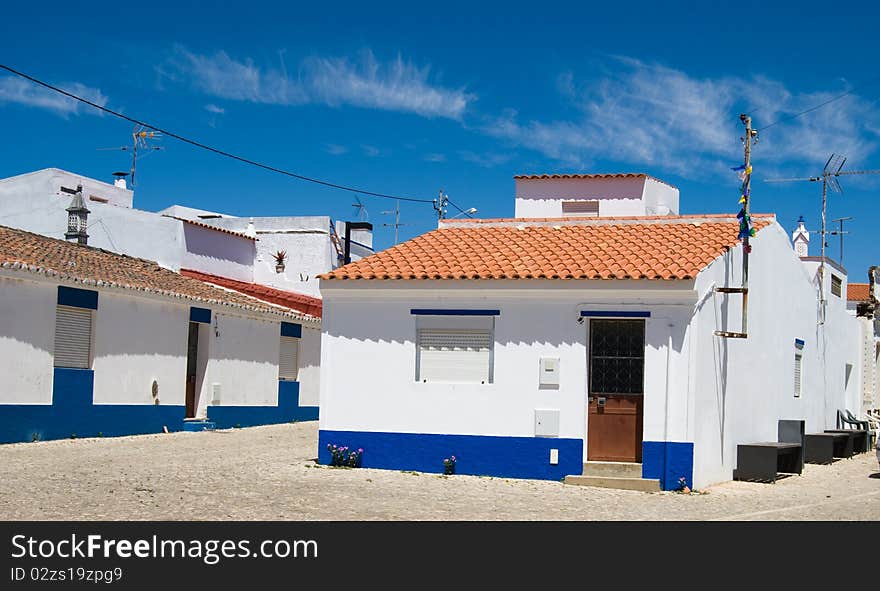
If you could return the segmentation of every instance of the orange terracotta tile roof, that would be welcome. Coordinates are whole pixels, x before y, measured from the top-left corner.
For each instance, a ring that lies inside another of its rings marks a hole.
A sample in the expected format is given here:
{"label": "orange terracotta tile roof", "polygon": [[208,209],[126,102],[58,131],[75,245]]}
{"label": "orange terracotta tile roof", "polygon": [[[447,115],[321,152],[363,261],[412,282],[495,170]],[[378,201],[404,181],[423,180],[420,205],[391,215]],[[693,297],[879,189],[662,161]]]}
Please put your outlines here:
{"label": "orange terracotta tile roof", "polygon": [[847,288],[847,300],[850,301],[866,302],[870,300],[869,289],[869,283],[848,283]]}
{"label": "orange terracotta tile roof", "polygon": [[237,291],[258,299],[296,310],[319,319],[322,314],[322,299],[253,283],[246,282],[189,269],[180,269],[181,274],[195,279]]}
{"label": "orange terracotta tile roof", "polygon": [[674,188],[671,184],[645,173],[590,173],[586,174],[580,173],[564,173],[560,174],[524,174],[514,175],[514,179],[525,179],[529,180],[550,179],[594,179],[617,178],[648,178]]}
{"label": "orange terracotta tile roof", "polygon": [[[578,219],[459,220],[391,248],[319,276],[321,280],[368,279],[418,280],[430,279],[691,279],[716,258],[737,244],[738,220],[732,215],[700,215]],[[754,226],[758,231],[774,222],[773,216],[753,214]]]}
{"label": "orange terracotta tile roof", "polygon": [[155,262],[55,239],[8,227],[0,226],[0,269],[24,271],[90,286],[115,288],[152,293],[173,298],[179,298],[302,319],[310,319],[299,311],[275,306],[240,293],[219,288],[161,267]]}

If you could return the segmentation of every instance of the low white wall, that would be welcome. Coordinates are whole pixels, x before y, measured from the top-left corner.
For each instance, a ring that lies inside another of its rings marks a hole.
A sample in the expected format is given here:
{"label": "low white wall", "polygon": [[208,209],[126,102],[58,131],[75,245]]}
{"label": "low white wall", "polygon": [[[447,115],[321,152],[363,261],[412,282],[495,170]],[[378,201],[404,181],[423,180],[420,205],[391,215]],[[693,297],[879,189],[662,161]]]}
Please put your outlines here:
{"label": "low white wall", "polygon": [[299,405],[304,406],[319,406],[320,390],[321,334],[320,328],[310,328],[303,325],[299,351],[299,369],[298,380],[300,384],[299,391]]}
{"label": "low white wall", "polygon": [[159,385],[159,400],[162,405],[185,405],[187,340],[188,336],[189,306],[107,292],[100,292],[94,326],[93,368],[94,372],[94,404],[154,404],[150,388],[154,379]]}
{"label": "low white wall", "polygon": [[183,226],[184,247],[182,267],[247,282],[254,282],[254,272],[255,242],[249,239],[175,220]]}
{"label": "low white wall", "polygon": [[0,277],[0,374],[3,378],[3,385],[0,389],[0,404],[48,404],[52,401],[55,313],[57,301],[57,286],[14,278]]}

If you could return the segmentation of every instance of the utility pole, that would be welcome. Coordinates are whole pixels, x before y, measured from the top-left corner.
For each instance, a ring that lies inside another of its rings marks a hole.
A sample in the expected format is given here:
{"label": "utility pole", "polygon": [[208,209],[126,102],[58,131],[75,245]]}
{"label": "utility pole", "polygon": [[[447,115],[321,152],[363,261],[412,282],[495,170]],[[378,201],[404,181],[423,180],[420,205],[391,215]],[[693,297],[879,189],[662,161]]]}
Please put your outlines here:
{"label": "utility pole", "polygon": [[737,167],[732,170],[742,170],[742,193],[741,198],[742,208],[737,217],[741,218],[738,238],[742,240],[742,282],[741,287],[716,287],[714,292],[728,294],[737,293],[742,295],[742,315],[740,332],[717,330],[713,334],[725,338],[748,338],[747,310],[748,304],[749,258],[751,250],[750,240],[752,231],[750,208],[750,191],[752,167],[751,162],[751,148],[753,139],[757,143],[757,130],[753,129],[751,117],[746,114],[741,114],[740,118],[745,127],[745,135],[742,139],[744,146],[744,163],[741,167]]}
{"label": "utility pole", "polygon": [[444,194],[441,188],[438,195],[438,198],[433,201],[434,208],[437,212],[438,217],[438,221],[444,219],[448,200],[448,196]]}
{"label": "utility pole", "polygon": [[853,217],[844,217],[831,220],[831,223],[839,222],[839,230],[829,232],[830,235],[839,235],[840,245],[840,262],[842,266],[844,263],[844,235],[849,233],[848,231],[844,231],[844,221],[848,221],[853,219]]}

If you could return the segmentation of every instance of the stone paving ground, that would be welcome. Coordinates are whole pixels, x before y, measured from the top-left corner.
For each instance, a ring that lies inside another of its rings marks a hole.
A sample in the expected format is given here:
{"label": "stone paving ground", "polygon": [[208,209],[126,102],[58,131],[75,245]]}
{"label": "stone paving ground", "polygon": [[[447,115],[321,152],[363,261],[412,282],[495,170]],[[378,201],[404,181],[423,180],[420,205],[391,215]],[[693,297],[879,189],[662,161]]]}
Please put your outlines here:
{"label": "stone paving ground", "polygon": [[873,452],[823,466],[807,465],[803,475],[785,478],[774,484],[730,482],[709,487],[704,494],[646,493],[564,485],[558,482],[428,474],[364,469],[345,469],[316,466],[317,421],[235,430],[25,443],[0,446],[0,519],[5,520],[880,520],[880,471]]}

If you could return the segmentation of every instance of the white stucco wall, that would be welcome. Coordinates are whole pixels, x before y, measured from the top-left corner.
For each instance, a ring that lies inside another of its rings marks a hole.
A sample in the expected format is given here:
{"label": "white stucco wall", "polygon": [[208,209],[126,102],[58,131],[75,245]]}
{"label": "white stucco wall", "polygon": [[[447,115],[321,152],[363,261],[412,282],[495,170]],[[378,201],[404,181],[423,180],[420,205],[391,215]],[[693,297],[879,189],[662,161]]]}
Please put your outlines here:
{"label": "white stucco wall", "polygon": [[[858,362],[853,332],[855,319],[846,314],[844,303],[830,302],[825,327],[817,326],[817,301],[809,270],[792,252],[786,231],[776,224],[759,232],[752,241],[753,249],[750,260],[748,315],[748,339],[724,339],[713,335],[714,330],[740,331],[741,322],[741,300],[739,294],[712,294],[713,286],[741,286],[742,249],[738,246],[700,273],[696,284],[702,303],[696,314],[697,345],[694,356],[696,383],[693,392],[687,438],[695,443],[694,474],[696,486],[730,479],[736,463],[736,444],[777,440],[778,419],[804,419],[807,434],[835,427],[835,411],[848,403],[844,390],[846,362]],[[795,339],[803,339],[803,394],[794,398],[794,367]]]}
{"label": "white stucco wall", "polygon": [[57,290],[55,286],[23,279],[0,276],[0,374],[3,378],[3,386],[0,390],[0,403],[11,404],[50,404],[52,399],[54,347],[55,311],[57,300]]}
{"label": "white stucco wall", "polygon": [[320,373],[321,351],[321,329],[302,325],[302,335],[299,346],[299,367],[298,380],[300,384],[299,391],[299,402],[301,406],[319,406],[320,396]]}
{"label": "white stucco wall", "polygon": [[[130,195],[126,206],[122,197],[107,204],[89,200],[86,179],[74,176],[60,178],[50,170],[0,180],[0,224],[63,240],[67,227],[67,209],[73,197],[58,190],[61,185],[68,186],[79,179],[83,180],[87,207],[90,211],[88,218],[88,245],[157,262],[162,266],[174,270],[179,270],[183,252],[183,235],[182,222],[153,213],[130,208]],[[107,184],[108,191],[100,195],[110,195],[109,190],[125,191]]]}
{"label": "white stucco wall", "polygon": [[182,224],[184,243],[184,250],[181,263],[181,267],[248,282],[254,282],[253,267],[256,247],[254,240],[174,220]]}
{"label": "white stucco wall", "polygon": [[62,186],[71,189],[76,189],[80,183],[83,187],[83,196],[88,206],[100,200],[107,200],[107,204],[130,208],[133,204],[133,191],[129,189],[123,189],[112,184],[100,181],[96,179],[55,168],[49,168],[0,179],[0,201],[7,195],[36,194],[66,196],[69,204],[70,195],[59,190]]}
{"label": "white stucco wall", "polygon": [[[579,310],[650,310],[653,316],[646,321],[645,416],[653,415],[659,405],[665,405],[667,351],[670,322],[676,335],[681,334],[694,296],[690,282],[529,282],[528,289],[521,289],[526,282],[485,282],[486,287],[478,290],[463,282],[414,282],[385,289],[353,282],[323,282],[324,314],[321,359],[321,429],[518,436],[534,436],[534,409],[560,409],[560,437],[586,439],[587,369],[588,323],[578,324]],[[411,308],[457,308],[500,309],[501,315],[495,318],[494,384],[436,384],[415,382],[415,342],[417,317],[410,313]],[[560,389],[539,389],[538,381],[540,357],[560,358]],[[646,420],[645,439],[657,438],[665,427],[661,419]],[[672,365],[686,363],[687,351],[672,350],[670,357]],[[680,381],[672,381],[670,388],[680,388]],[[680,347],[680,337],[674,337],[674,347]]]}
{"label": "white stucco wall", "polygon": [[[198,404],[196,416],[205,416],[207,405],[211,404],[213,384],[221,384],[221,405],[256,405],[277,404],[278,385],[278,364],[280,344],[280,326],[278,321],[262,320],[234,315],[214,309],[212,313],[212,323],[200,337],[199,347],[208,346],[209,356],[204,384]],[[201,338],[206,333],[207,341]]]}
{"label": "white stucco wall", "polygon": [[679,212],[679,191],[678,189],[652,178],[646,178],[645,180],[643,196],[646,215],[677,215]]}
{"label": "white stucco wall", "polygon": [[599,216],[620,216],[645,215],[645,205],[643,199],[644,188],[646,179],[642,177],[623,178],[545,179],[515,179],[515,218],[563,217],[562,201],[581,199],[599,201]]}
{"label": "white stucco wall", "polygon": [[159,385],[159,403],[165,405],[185,405],[187,339],[188,335],[189,306],[158,300],[139,298],[112,292],[100,292],[94,320],[93,362],[94,376],[94,404],[154,404],[150,388],[154,379]]}

